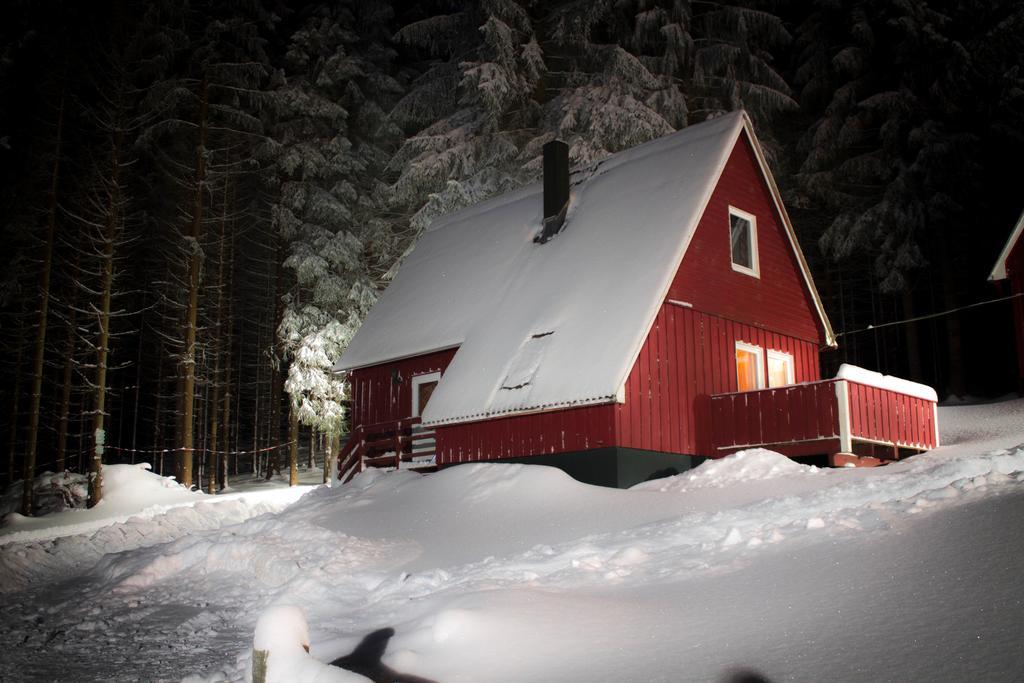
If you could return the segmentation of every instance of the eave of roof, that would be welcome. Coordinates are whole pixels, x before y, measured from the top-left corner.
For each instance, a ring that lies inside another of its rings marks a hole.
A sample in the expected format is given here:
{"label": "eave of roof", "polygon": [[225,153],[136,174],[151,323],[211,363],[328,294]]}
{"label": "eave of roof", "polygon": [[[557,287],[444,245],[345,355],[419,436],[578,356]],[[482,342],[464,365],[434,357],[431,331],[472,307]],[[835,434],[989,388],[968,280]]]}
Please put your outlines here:
{"label": "eave of roof", "polygon": [[823,303],[814,283],[810,270],[798,241],[793,225],[781,197],[781,193],[770,170],[763,150],[756,136],[749,118],[744,112],[744,129],[756,154],[761,171],[768,185],[777,210],[782,219],[791,245],[798,260],[800,269],[807,287],[810,292],[824,332],[826,346],[834,349],[838,346],[836,336],[824,308]]}
{"label": "eave of roof", "polygon": [[1023,211],[1010,236],[1000,254],[988,277],[988,281],[994,281],[1006,279],[1007,275],[1006,268],[1006,262],[1010,254],[1024,230],[1024,213]]}

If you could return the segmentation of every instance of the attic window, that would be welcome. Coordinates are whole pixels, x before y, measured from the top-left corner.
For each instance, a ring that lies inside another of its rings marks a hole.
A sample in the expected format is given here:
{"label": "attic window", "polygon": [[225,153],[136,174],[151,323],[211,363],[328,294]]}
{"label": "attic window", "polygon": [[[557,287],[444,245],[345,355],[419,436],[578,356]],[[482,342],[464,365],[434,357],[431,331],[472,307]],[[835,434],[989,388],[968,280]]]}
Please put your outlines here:
{"label": "attic window", "polygon": [[755,277],[759,277],[756,222],[755,216],[730,206],[729,211],[730,239],[730,246],[732,269]]}
{"label": "attic window", "polygon": [[513,358],[501,387],[502,390],[514,390],[522,388],[531,383],[539,367],[544,352],[553,332],[549,331],[533,335],[525,341]]}

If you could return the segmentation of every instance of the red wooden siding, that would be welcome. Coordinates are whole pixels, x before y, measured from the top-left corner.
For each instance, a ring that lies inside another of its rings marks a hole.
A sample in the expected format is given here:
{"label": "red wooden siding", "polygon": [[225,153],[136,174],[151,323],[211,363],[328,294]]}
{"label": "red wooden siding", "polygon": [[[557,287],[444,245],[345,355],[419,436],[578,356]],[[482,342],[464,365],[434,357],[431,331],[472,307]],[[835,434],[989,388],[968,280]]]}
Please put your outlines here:
{"label": "red wooden siding", "polygon": [[[455,353],[456,348],[438,352],[354,370],[351,374],[350,385],[352,402],[353,428],[363,425],[401,419],[411,416],[412,406],[411,380],[414,375],[442,371],[447,367]],[[396,370],[402,381],[396,384],[393,375]]]}
{"label": "red wooden siding", "polygon": [[937,445],[934,405],[931,401],[875,387],[848,381],[850,412],[850,433],[853,438],[886,443],[894,443],[902,446],[929,449]]}
{"label": "red wooden siding", "polygon": [[710,394],[736,391],[735,342],[740,341],[793,355],[795,382],[809,382],[821,379],[817,345],[813,343],[665,302],[660,309],[648,337],[626,382],[626,402],[615,406],[616,443],[623,447],[687,454],[714,455],[711,445]]}
{"label": "red wooden siding", "polygon": [[614,405],[599,405],[549,412],[513,416],[478,422],[441,426],[436,428],[437,465],[447,465],[456,463],[578,451],[614,446],[613,419]]}
{"label": "red wooden siding", "polygon": [[[826,381],[747,392],[731,393],[713,396],[711,402],[713,442],[716,452],[731,452],[744,447],[802,443],[839,438],[838,403],[834,381]],[[816,444],[805,455],[815,452],[821,446]]]}
{"label": "red wooden siding", "polygon": [[[728,319],[770,329],[789,336],[813,342],[820,346],[824,339],[821,324],[781,219],[777,214],[770,191],[760,171],[755,155],[744,134],[732,152],[669,291],[668,298],[688,302],[698,310],[710,312]],[[758,246],[759,278],[735,271],[731,266],[729,219],[729,205],[756,216]]]}

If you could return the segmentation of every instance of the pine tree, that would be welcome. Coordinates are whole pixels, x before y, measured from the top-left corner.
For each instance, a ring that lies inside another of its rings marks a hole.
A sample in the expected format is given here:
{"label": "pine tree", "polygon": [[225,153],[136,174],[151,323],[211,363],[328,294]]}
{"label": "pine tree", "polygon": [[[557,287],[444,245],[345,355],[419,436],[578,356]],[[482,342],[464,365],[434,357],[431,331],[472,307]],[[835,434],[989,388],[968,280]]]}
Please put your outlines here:
{"label": "pine tree", "polygon": [[392,53],[379,41],[383,8],[377,5],[368,15],[365,8],[355,3],[318,8],[310,12],[290,40],[286,69],[275,97],[274,155],[279,200],[273,207],[274,223],[288,251],[284,264],[294,283],[283,296],[283,309],[277,335],[289,367],[285,387],[289,395],[290,480],[294,485],[298,421],[335,434],[341,429],[344,384],[329,371],[375,299],[378,280],[393,261],[396,242],[389,223],[380,218],[374,199],[379,183],[375,179],[388,155],[382,149],[398,132],[384,119],[384,108],[399,86],[386,74]]}
{"label": "pine tree", "polygon": [[[1017,2],[967,3],[946,6],[919,0],[913,2],[875,1],[850,5],[820,2],[797,30],[798,62],[795,77],[805,115],[811,122],[799,146],[800,170],[792,203],[824,217],[819,245],[824,255],[852,276],[863,270],[861,283],[847,282],[848,289],[868,287],[883,298],[893,297],[900,317],[913,317],[921,300],[942,302],[941,308],[954,309],[974,287],[962,260],[976,250],[976,232],[966,228],[980,217],[979,205],[993,203],[989,180],[999,177],[989,161],[995,143],[1006,153],[1021,142],[1001,133],[999,101],[1019,67],[1022,42],[1018,30],[1024,15]],[[929,381],[947,385],[957,394],[965,389],[958,317],[945,317],[947,367],[944,378],[934,377]],[[844,316],[860,317],[863,324],[879,322],[876,310],[856,311],[856,303],[840,301]],[[917,345],[906,345],[911,372],[919,372]],[[937,264],[936,278],[926,277],[925,266]],[[910,341],[918,332],[909,327]],[[1020,119],[1012,113],[1005,121]]]}

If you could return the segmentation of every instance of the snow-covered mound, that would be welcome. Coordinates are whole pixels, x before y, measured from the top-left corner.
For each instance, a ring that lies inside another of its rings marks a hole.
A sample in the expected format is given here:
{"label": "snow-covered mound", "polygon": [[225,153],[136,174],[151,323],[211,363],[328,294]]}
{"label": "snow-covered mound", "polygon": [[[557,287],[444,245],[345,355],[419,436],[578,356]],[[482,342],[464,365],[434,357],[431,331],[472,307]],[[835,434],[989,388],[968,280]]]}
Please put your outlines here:
{"label": "snow-covered mound", "polygon": [[257,622],[253,643],[253,649],[265,654],[265,683],[292,683],[296,681],[314,681],[318,683],[356,683],[365,682],[369,679],[345,670],[322,663],[309,655],[309,628],[302,609],[293,605],[278,605],[272,607],[262,614]]}
{"label": "snow-covered mound", "polygon": [[[201,499],[203,494],[191,491],[168,477],[163,477],[151,472],[149,463],[141,463],[137,465],[108,465],[103,468],[103,498],[99,504],[91,509],[74,508],[43,516],[28,518],[12,511],[4,517],[3,526],[0,530],[0,543],[6,543],[14,540],[23,541],[46,537],[56,529],[63,535],[87,532],[117,521],[124,521],[133,515],[161,511],[170,506],[193,503]],[[75,475],[75,479],[81,486],[80,475]]]}
{"label": "snow-covered mound", "polygon": [[[56,580],[91,567],[107,554],[166,543],[198,531],[209,531],[236,524],[262,514],[280,511],[312,488],[266,488],[215,496],[189,490],[169,477],[161,477],[149,471],[148,464],[134,465],[109,465],[104,467],[104,500],[92,509],[69,509],[44,516],[29,518],[12,511],[6,516],[0,534],[0,593],[20,591],[29,586]],[[73,475],[59,479],[84,484],[84,477]]]}
{"label": "snow-covered mound", "polygon": [[692,470],[681,474],[638,484],[632,489],[667,492],[685,492],[705,488],[720,488],[743,482],[769,480],[784,476],[803,476],[820,472],[817,467],[800,464],[785,456],[776,452],[761,448],[755,448],[737,452],[720,459],[706,461]]}
{"label": "snow-covered mound", "polygon": [[[37,476],[33,482],[34,496],[34,515],[45,515],[70,509],[82,508],[86,505],[87,491],[87,476],[66,471],[61,473],[45,472]],[[19,480],[9,485],[0,497],[0,518],[20,510],[23,492],[23,482]]]}

